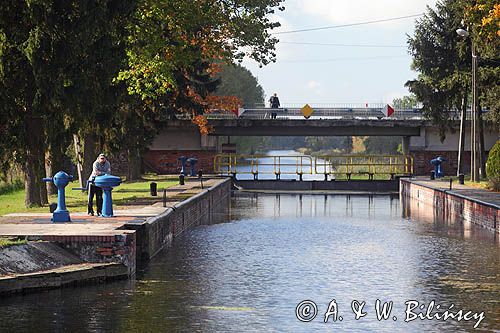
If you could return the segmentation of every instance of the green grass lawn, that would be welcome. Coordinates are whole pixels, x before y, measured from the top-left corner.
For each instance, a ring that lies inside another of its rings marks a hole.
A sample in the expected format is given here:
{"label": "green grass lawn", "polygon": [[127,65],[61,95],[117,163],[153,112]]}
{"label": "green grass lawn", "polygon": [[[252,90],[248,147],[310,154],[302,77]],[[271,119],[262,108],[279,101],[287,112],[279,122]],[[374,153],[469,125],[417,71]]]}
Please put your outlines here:
{"label": "green grass lawn", "polygon": [[[466,186],[488,190],[488,180],[481,180],[480,182],[476,182],[470,181],[470,177],[468,177],[466,176],[464,180],[464,185]],[[457,184],[459,180],[458,181],[458,177],[454,176],[450,178],[454,179],[453,180],[453,184]],[[443,179],[449,180],[450,177],[443,177]]]}
{"label": "green grass lawn", "polygon": [[[112,195],[114,208],[122,208],[131,204],[141,204],[148,205],[161,200],[162,190],[172,186],[178,184],[177,176],[157,176],[145,175],[141,181],[131,182],[124,182],[118,187],[113,190]],[[49,212],[48,206],[42,207],[26,208],[24,205],[24,190],[18,190],[9,193],[0,195],[0,216],[11,213],[26,212]],[[66,188],[66,205],[69,211],[74,212],[87,212],[87,193],[76,190],[71,190],[72,188],[79,187],[78,182],[72,182]],[[150,183],[153,181],[157,183],[158,197],[150,197]],[[57,195],[54,195],[49,198],[49,202],[57,203]],[[94,208],[95,206],[95,198],[94,200]]]}
{"label": "green grass lawn", "polygon": [[17,239],[4,238],[0,238],[0,249],[3,248],[11,246],[27,244],[27,240]]}

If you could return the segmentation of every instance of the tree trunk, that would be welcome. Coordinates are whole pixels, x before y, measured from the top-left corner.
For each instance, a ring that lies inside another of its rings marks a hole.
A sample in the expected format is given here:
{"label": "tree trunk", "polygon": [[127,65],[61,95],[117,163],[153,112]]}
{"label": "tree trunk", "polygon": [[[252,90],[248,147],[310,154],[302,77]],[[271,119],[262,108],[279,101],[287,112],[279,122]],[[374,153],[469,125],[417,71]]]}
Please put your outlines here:
{"label": "tree trunk", "polygon": [[44,162],[45,162],[43,144],[39,141],[43,136],[42,125],[42,121],[39,117],[27,116],[25,120],[26,132],[27,133],[26,140],[27,145],[26,154],[26,159],[23,165],[23,169],[25,176],[25,207],[40,206],[47,202],[47,197],[45,184],[43,184],[42,178],[45,173]]}
{"label": "tree trunk", "polygon": [[35,206],[41,206],[40,191],[38,186],[37,188],[37,183],[41,180],[37,178],[34,166],[35,162],[34,162],[32,157],[28,157],[23,165],[23,168],[25,176],[24,182],[25,186],[25,205],[27,208]]}
{"label": "tree trunk", "polygon": [[[53,177],[54,173],[53,163],[51,149],[49,148],[46,153],[45,156],[45,173],[46,177]],[[53,195],[57,193],[57,190],[55,186],[52,182],[47,182],[46,185],[47,194],[48,196]]]}
{"label": "tree trunk", "polygon": [[82,178],[87,180],[92,171],[92,165],[96,158],[96,138],[94,133],[88,133],[90,134],[85,134],[84,139],[83,165]]}
{"label": "tree trunk", "polygon": [[127,172],[127,180],[139,180],[141,177],[141,170],[142,162],[141,164],[142,158],[140,153],[140,149],[136,148],[129,148],[131,149],[127,149],[128,165]]}
{"label": "tree trunk", "polygon": [[86,184],[86,179],[83,173],[83,158],[82,154],[81,143],[79,138],[78,135],[74,134],[73,137],[74,147],[76,159],[77,174],[78,176],[80,188],[83,188]]}

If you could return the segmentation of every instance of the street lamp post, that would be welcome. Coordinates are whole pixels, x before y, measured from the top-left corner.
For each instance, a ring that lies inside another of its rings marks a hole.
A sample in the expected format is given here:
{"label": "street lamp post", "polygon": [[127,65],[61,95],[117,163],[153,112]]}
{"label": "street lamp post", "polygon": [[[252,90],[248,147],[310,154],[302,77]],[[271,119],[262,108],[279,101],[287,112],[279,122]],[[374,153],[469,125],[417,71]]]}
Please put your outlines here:
{"label": "street lamp post", "polygon": [[[479,172],[480,164],[479,139],[478,141],[479,131],[478,127],[479,123],[479,115],[477,105],[477,56],[474,42],[471,37],[472,61],[472,97],[471,120],[471,180],[475,182],[480,182],[480,177]],[[470,35],[468,31],[463,29],[457,29],[456,31],[459,36],[466,38]],[[462,117],[466,116],[462,112]],[[465,122],[465,119],[462,119],[462,122]],[[460,146],[459,149],[460,152]]]}

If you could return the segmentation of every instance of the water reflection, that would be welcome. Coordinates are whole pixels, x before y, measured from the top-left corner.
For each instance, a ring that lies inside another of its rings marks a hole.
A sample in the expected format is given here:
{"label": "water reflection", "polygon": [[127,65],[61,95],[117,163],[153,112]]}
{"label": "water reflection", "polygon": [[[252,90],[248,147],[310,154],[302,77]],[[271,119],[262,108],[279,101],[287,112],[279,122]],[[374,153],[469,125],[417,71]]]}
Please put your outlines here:
{"label": "water reflection", "polygon": [[[453,303],[455,307],[485,312],[486,318],[480,327],[489,331],[500,330],[500,248],[494,237],[485,236],[484,230],[436,219],[431,210],[414,206],[401,206],[398,197],[382,196],[242,194],[232,199],[232,206],[226,223],[199,227],[176,241],[170,250],[159,255],[135,281],[125,281],[99,286],[74,289],[70,288],[27,296],[11,297],[0,301],[0,331],[63,331],[174,332],[322,332],[331,330],[352,331],[415,331],[464,332],[472,330],[473,322],[419,320],[404,324],[404,301],[412,299],[427,303],[434,300],[447,308]],[[314,300],[318,304],[319,316],[310,323],[302,323],[295,318],[295,306],[304,299]],[[393,312],[399,320],[378,321],[375,317],[374,305],[377,299],[394,302]],[[321,319],[331,299],[336,300],[344,321],[326,324]],[[366,317],[356,322],[350,309],[351,300],[366,301]]]}

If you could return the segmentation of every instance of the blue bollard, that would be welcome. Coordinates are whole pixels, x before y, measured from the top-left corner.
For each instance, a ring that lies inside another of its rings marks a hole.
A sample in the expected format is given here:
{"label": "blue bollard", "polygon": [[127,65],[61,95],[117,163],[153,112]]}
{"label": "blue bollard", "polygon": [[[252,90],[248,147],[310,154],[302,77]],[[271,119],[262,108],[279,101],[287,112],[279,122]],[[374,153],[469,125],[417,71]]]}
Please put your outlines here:
{"label": "blue bollard", "polygon": [[188,163],[189,161],[190,167],[190,176],[194,177],[197,176],[196,165],[196,164],[198,160],[194,157],[187,159]]}
{"label": "blue bollard", "polygon": [[180,174],[184,175],[185,177],[186,173],[186,162],[188,158],[184,156],[179,157],[178,159],[181,163],[181,169]]}
{"label": "blue bollard", "polygon": [[55,174],[53,178],[43,178],[43,181],[48,182],[53,182],[56,187],[57,187],[58,191],[58,198],[57,207],[53,214],[51,221],[55,223],[58,222],[71,222],[69,212],[66,208],[65,199],[65,188],[69,182],[73,180],[73,176],[66,173],[62,171],[60,171]]}
{"label": "blue bollard", "polygon": [[113,217],[112,196],[111,192],[113,188],[120,185],[121,181],[120,177],[105,174],[105,175],[96,176],[93,181],[94,185],[100,187],[103,191],[103,198],[102,217]]}
{"label": "blue bollard", "polygon": [[443,172],[441,164],[445,161],[446,161],[446,159],[440,156],[438,156],[430,161],[431,164],[435,166],[434,174],[436,178],[439,178],[444,176],[444,172]]}

